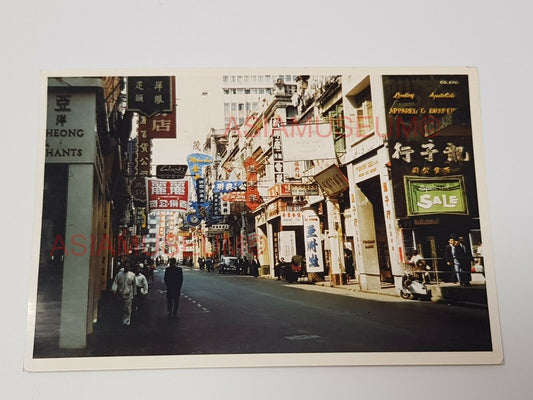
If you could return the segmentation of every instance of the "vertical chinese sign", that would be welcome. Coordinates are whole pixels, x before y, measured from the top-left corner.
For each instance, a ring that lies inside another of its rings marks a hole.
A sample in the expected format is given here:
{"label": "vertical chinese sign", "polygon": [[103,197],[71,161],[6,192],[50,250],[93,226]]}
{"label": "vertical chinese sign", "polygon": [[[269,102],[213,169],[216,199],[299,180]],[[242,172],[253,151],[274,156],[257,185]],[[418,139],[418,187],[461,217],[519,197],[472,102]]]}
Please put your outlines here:
{"label": "vertical chinese sign", "polygon": [[305,209],[303,212],[303,218],[305,241],[306,266],[307,272],[316,273],[324,272],[324,265],[322,251],[322,242],[320,236],[320,219],[315,210],[309,209]]}
{"label": "vertical chinese sign", "polygon": [[244,161],[244,165],[246,170],[247,176],[247,180],[245,196],[246,206],[252,211],[256,210],[261,204],[261,197],[257,187],[258,178],[257,173],[258,166],[257,162],[253,157],[249,157]]}
{"label": "vertical chinese sign", "polygon": [[127,102],[129,111],[139,112],[138,125],[138,132],[136,148],[137,155],[135,167],[136,175],[131,184],[132,195],[136,206],[146,206],[145,178],[151,176],[151,139],[170,138],[176,138],[175,95],[175,77],[127,77]]}

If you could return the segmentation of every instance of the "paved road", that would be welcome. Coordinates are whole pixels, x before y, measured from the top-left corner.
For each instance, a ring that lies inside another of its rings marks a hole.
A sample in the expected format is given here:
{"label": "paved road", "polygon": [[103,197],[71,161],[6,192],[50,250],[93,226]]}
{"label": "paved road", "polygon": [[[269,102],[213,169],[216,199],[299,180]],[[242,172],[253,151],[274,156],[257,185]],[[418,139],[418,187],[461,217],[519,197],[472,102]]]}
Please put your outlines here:
{"label": "paved road", "polygon": [[254,353],[439,351],[473,351],[490,350],[490,338],[488,312],[484,310],[426,302],[404,300],[388,296],[360,294],[343,290],[300,283],[294,284],[268,279],[234,275],[223,275],[184,268],[184,280],[178,320],[167,319],[165,289],[162,282],[163,270],[157,271],[144,309],[133,318],[132,326],[121,327],[120,318],[109,301],[103,309],[101,319],[90,338],[87,352],[89,356],[126,355],[232,354]]}

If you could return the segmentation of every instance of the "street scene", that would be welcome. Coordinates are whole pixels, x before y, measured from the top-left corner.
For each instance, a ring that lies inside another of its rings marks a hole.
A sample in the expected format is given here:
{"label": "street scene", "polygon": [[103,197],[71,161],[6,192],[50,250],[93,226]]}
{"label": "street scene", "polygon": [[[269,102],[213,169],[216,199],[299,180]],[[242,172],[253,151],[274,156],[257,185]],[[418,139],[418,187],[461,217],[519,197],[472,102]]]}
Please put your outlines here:
{"label": "street scene", "polygon": [[[153,283],[141,309],[133,309],[130,327],[121,323],[120,307],[116,298],[104,298],[102,302],[102,318],[96,325],[85,350],[63,351],[63,356],[147,356],[151,355],[277,353],[424,351],[487,351],[492,347],[486,309],[460,306],[445,307],[431,302],[407,302],[396,296],[370,293],[312,285],[304,282],[295,284],[234,274],[220,274],[184,267],[184,281],[177,319],[168,318],[163,269],[156,269]],[[42,348],[43,357],[47,355],[47,348]]]}
{"label": "street scene", "polygon": [[[357,68],[339,71],[242,70],[120,76],[47,76],[46,128],[43,133],[41,213],[38,217],[38,265],[34,266],[35,295],[32,299],[28,334],[32,339],[31,358],[38,360],[80,357],[214,355],[294,353],[398,353],[494,352],[494,320],[491,316],[490,253],[482,244],[488,234],[476,170],[481,159],[475,94],[476,72],[465,68],[412,73]],[[475,355],[462,361],[476,364]]]}

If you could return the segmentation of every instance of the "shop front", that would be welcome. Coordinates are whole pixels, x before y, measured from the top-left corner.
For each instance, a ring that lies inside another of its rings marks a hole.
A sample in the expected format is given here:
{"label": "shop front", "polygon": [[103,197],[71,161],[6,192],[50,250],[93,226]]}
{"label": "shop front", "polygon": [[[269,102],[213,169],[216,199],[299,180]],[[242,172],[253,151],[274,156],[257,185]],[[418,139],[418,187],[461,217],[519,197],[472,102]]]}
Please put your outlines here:
{"label": "shop front", "polygon": [[463,236],[473,252],[481,242],[470,112],[468,77],[463,75],[396,75],[383,77],[383,84],[387,121],[387,134],[393,186],[395,211],[401,231],[404,263],[408,261],[413,251],[417,251],[435,271],[441,271],[441,275],[433,274],[433,278],[451,279],[449,268],[444,261],[445,249],[450,236]]}

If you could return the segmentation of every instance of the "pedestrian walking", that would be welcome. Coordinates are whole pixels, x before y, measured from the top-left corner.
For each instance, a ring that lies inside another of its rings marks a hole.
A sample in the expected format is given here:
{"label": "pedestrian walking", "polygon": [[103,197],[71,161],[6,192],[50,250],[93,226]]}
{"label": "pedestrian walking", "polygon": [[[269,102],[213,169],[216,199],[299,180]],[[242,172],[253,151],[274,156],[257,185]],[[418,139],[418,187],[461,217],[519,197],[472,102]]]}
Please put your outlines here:
{"label": "pedestrian walking", "polygon": [[136,293],[135,274],[131,270],[131,263],[129,260],[123,263],[123,269],[115,276],[112,287],[112,292],[118,294],[122,309],[122,324],[129,326],[131,321],[131,315],[133,298]]}
{"label": "pedestrian walking", "polygon": [[177,313],[179,305],[180,296],[181,290],[183,283],[183,273],[182,268],[177,266],[176,260],[173,256],[169,261],[169,267],[166,268],[164,278],[164,282],[167,287],[167,312],[169,318],[177,318]]}
{"label": "pedestrian walking", "polygon": [[251,266],[252,270],[252,275],[257,278],[259,275],[259,267],[260,265],[257,256],[254,258],[253,258]]}
{"label": "pedestrian walking", "polygon": [[142,263],[136,267],[135,273],[136,293],[133,300],[133,304],[134,310],[141,310],[143,306],[144,298],[148,292],[149,288],[148,283],[146,276],[142,273],[141,268]]}

